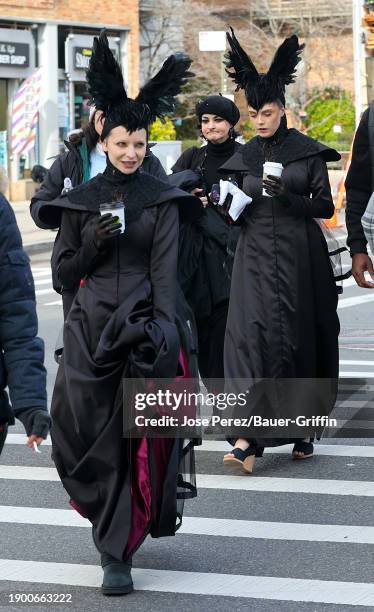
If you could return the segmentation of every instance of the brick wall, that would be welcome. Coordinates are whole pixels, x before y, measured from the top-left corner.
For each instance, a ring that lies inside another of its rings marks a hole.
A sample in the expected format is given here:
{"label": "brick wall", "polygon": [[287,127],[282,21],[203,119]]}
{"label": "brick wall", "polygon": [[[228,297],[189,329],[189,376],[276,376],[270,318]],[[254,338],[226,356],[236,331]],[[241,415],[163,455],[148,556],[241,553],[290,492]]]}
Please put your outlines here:
{"label": "brick wall", "polygon": [[116,27],[125,27],[129,29],[129,67],[130,95],[135,95],[139,85],[139,0],[103,0],[96,2],[88,0],[0,0],[0,14],[2,19],[12,18],[16,21],[18,17],[27,20],[66,22],[79,26],[82,22],[100,28],[104,23]]}

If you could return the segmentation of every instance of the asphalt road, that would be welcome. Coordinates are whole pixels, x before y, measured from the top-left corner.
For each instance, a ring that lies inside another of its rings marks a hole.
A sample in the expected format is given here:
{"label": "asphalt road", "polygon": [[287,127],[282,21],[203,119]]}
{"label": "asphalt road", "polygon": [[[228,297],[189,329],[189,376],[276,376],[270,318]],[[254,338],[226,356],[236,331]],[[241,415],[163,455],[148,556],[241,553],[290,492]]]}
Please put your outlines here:
{"label": "asphalt road", "polygon": [[[222,469],[222,456],[227,447],[226,442],[207,441],[197,453],[199,498],[186,503],[183,530],[174,538],[146,541],[134,558],[134,579],[136,591],[125,598],[104,599],[99,590],[101,575],[88,524],[69,508],[67,497],[54,472],[48,443],[39,456],[25,447],[22,429],[19,423],[12,431],[1,458],[0,471],[0,610],[67,610],[161,612],[179,610],[186,612],[213,609],[217,612],[238,611],[269,612],[336,612],[374,609],[374,478],[374,440],[370,438],[323,439],[316,447],[315,457],[311,461],[295,462],[290,461],[291,447],[283,447],[257,461],[252,476],[230,476]],[[356,432],[364,432],[374,406],[374,292],[361,290],[348,280],[340,303],[342,388],[336,410],[337,417],[358,423]],[[51,355],[62,321],[61,304],[51,288],[48,256],[40,255],[31,257],[37,291],[40,332],[46,343],[49,398],[57,368]],[[17,593],[32,594],[71,594],[71,603],[16,603],[10,598]]]}

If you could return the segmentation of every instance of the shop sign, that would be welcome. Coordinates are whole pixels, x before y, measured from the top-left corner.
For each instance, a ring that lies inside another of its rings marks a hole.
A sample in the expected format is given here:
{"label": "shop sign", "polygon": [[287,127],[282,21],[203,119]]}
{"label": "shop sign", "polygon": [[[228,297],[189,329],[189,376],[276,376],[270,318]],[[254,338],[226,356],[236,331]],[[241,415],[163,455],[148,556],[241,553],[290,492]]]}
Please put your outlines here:
{"label": "shop sign", "polygon": [[92,55],[92,48],[84,47],[74,47],[74,69],[88,69],[89,61]]}
{"label": "shop sign", "polygon": [[0,66],[11,66],[15,67],[18,66],[24,68],[29,67],[30,63],[30,45],[23,43],[0,42]]}

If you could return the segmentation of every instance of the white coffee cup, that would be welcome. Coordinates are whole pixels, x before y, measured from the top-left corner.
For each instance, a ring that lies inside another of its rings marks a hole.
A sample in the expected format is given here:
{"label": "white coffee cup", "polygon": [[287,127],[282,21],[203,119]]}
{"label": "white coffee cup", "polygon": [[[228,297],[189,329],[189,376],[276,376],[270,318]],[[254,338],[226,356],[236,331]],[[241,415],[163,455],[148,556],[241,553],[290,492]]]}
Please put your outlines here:
{"label": "white coffee cup", "polygon": [[[265,180],[268,176],[269,175],[277,177],[281,177],[283,169],[283,165],[281,163],[266,161],[263,165],[263,180]],[[265,190],[263,187],[262,195],[267,197],[271,197]]]}
{"label": "white coffee cup", "polygon": [[114,216],[118,217],[121,224],[121,233],[125,232],[125,207],[123,202],[114,202],[110,203],[102,203],[99,208],[101,216],[105,214],[110,213]]}

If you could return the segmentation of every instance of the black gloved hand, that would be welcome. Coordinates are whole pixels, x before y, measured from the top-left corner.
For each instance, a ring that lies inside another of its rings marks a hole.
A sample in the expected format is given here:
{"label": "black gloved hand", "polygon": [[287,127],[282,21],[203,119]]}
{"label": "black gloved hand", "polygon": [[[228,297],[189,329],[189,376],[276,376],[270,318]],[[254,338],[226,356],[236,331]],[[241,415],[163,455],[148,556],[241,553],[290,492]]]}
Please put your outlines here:
{"label": "black gloved hand", "polygon": [[110,213],[105,213],[104,215],[100,216],[96,222],[94,229],[94,242],[96,246],[99,250],[105,248],[107,242],[111,240],[117,236],[121,233],[121,224],[118,217],[114,216]]}
{"label": "black gloved hand", "polygon": [[23,411],[16,414],[17,418],[21,421],[24,426],[27,436],[35,435],[42,438],[46,439],[50,429],[51,423],[51,419],[49,414],[47,410],[39,408],[28,408],[30,409],[21,410]]}
{"label": "black gloved hand", "polygon": [[286,201],[287,201],[288,197],[288,191],[286,187],[284,182],[281,177],[276,177],[268,174],[267,179],[263,179],[263,186],[267,193],[272,197],[277,197]]}

